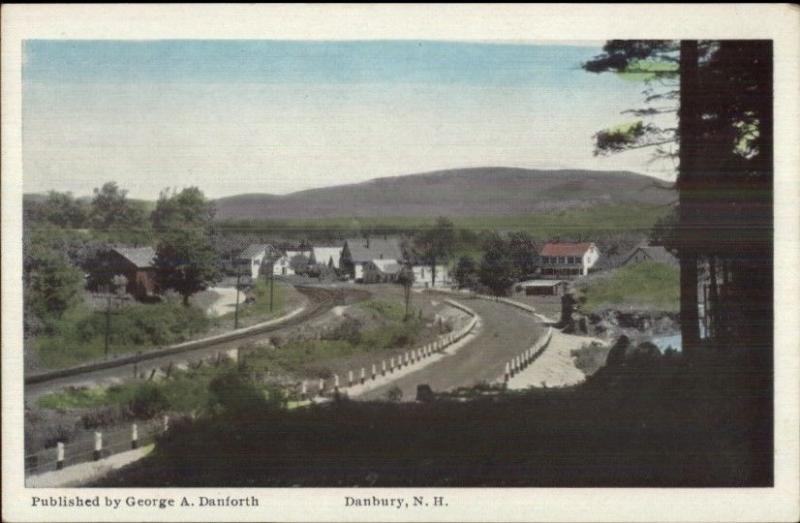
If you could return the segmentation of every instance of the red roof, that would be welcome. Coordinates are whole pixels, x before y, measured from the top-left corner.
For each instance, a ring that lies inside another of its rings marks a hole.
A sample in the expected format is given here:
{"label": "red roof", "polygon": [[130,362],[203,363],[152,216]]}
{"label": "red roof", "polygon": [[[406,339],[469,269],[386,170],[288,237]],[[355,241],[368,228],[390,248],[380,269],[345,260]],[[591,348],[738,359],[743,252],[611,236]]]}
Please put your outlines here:
{"label": "red roof", "polygon": [[546,243],[541,250],[539,254],[542,256],[583,256],[587,250],[594,245],[591,243]]}

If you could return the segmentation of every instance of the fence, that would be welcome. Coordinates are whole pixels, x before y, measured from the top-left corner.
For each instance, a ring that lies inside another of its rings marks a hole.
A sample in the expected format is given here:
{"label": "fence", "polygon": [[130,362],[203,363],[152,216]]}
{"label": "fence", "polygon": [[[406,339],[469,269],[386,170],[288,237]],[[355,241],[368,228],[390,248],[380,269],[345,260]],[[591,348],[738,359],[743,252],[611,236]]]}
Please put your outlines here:
{"label": "fence", "polygon": [[441,352],[467,335],[475,326],[478,320],[477,314],[470,308],[452,300],[446,299],[445,303],[468,314],[470,318],[466,325],[458,329],[439,336],[433,341],[414,349],[405,352],[397,357],[392,357],[374,363],[370,366],[348,371],[342,378],[337,374],[328,380],[321,379],[314,384],[303,380],[295,391],[301,400],[307,400],[316,397],[323,397],[340,393],[352,389],[354,393],[362,392],[369,386],[401,369],[417,364],[430,357]]}
{"label": "fence", "polygon": [[169,426],[169,416],[163,418],[148,420],[110,431],[97,431],[93,434],[76,441],[67,443],[58,442],[56,447],[45,449],[34,454],[25,456],[25,475],[39,474],[90,461],[95,461],[122,452],[151,444],[155,441],[157,435],[165,433]]}
{"label": "fence", "polygon": [[513,358],[505,364],[503,379],[504,384],[507,384],[511,377],[515,376],[526,368],[536,360],[547,348],[552,338],[553,328],[549,327],[546,335],[538,339],[532,346]]}

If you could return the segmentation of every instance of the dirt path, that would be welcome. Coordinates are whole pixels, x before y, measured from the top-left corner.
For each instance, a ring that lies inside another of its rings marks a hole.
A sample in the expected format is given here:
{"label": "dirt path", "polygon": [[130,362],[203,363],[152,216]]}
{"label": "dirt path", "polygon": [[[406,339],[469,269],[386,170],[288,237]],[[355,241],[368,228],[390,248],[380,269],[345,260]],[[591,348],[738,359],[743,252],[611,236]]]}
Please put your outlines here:
{"label": "dirt path", "polygon": [[55,488],[76,487],[104,476],[113,470],[120,468],[136,461],[148,455],[154,449],[153,444],[137,449],[118,453],[101,460],[82,463],[67,467],[61,470],[52,471],[37,475],[27,477],[25,481],[26,487],[33,488]]}
{"label": "dirt path", "polygon": [[[221,316],[234,311],[236,302],[236,296],[237,292],[235,288],[229,287],[213,287],[208,290],[216,295],[214,301],[208,306],[206,310],[209,315],[216,316]],[[244,296],[240,296],[240,300],[244,300]]]}
{"label": "dirt path", "polygon": [[506,361],[531,346],[544,331],[542,324],[532,315],[505,304],[477,299],[462,299],[461,302],[475,311],[482,320],[473,332],[472,340],[456,351],[445,355],[427,366],[359,396],[358,400],[371,400],[385,398],[388,391],[394,387],[399,387],[403,394],[403,401],[413,401],[416,396],[416,389],[418,384],[427,384],[435,391],[445,391],[464,386],[471,386],[483,381],[492,382],[502,375]]}
{"label": "dirt path", "polygon": [[582,346],[593,341],[605,344],[606,342],[596,338],[566,334],[554,329],[551,340],[545,351],[529,366],[509,380],[508,389],[524,389],[530,387],[560,387],[578,384],[585,380],[585,374],[575,367],[570,351],[578,349]]}

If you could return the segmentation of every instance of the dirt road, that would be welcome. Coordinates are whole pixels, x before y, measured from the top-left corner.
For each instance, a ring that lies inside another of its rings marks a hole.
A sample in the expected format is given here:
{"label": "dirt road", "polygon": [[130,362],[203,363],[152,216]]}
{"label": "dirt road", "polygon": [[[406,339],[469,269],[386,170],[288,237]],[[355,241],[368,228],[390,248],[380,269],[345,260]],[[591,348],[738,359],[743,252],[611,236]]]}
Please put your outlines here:
{"label": "dirt road", "polygon": [[490,382],[502,375],[506,361],[531,346],[544,331],[545,327],[532,315],[505,304],[477,299],[460,299],[463,303],[474,310],[482,318],[474,333],[474,339],[454,353],[446,356],[415,372],[399,378],[388,384],[359,396],[358,400],[372,400],[386,397],[387,392],[394,387],[400,387],[403,401],[413,401],[416,396],[416,389],[418,384],[427,384],[435,391],[444,391],[463,386],[469,386],[485,381]]}

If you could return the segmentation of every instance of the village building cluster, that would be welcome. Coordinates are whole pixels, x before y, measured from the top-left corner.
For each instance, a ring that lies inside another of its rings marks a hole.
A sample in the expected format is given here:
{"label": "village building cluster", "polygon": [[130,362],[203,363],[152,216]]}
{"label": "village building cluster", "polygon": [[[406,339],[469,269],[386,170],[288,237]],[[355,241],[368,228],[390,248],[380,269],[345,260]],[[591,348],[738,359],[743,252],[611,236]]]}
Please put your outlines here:
{"label": "village building cluster", "polygon": [[[435,268],[418,261],[405,251],[400,238],[350,238],[333,245],[305,246],[294,249],[281,250],[270,244],[258,243],[247,245],[229,264],[227,273],[254,280],[266,276],[286,277],[300,275],[319,276],[325,274],[337,280],[366,284],[383,283],[396,283],[403,269],[408,267],[413,273],[413,286],[420,288],[450,288],[455,286],[450,267],[438,263]],[[538,262],[535,273],[514,284],[513,291],[530,295],[563,295],[567,290],[569,281],[597,271],[634,263],[649,261],[678,265],[675,257],[664,248],[643,243],[622,256],[603,257],[595,243],[551,241],[544,244],[535,255]],[[141,300],[151,298],[158,293],[154,264],[155,252],[152,247],[116,247],[108,251],[102,270],[125,276],[127,293]]]}

